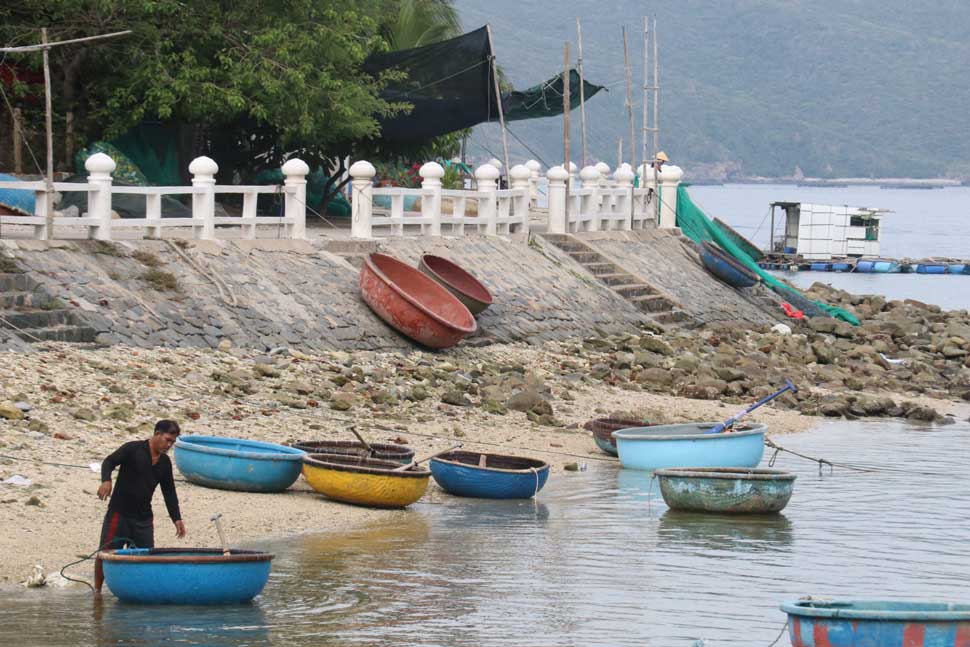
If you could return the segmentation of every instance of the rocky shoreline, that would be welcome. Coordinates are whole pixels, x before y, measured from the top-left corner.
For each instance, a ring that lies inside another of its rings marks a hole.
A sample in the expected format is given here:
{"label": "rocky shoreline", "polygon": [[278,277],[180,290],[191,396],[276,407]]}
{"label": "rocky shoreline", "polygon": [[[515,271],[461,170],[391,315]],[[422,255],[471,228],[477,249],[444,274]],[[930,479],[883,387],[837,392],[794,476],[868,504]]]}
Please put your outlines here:
{"label": "rocky shoreline", "polygon": [[[89,467],[124,441],[148,437],[156,419],[169,416],[183,422],[185,432],[240,437],[283,443],[303,440],[350,439],[349,425],[354,424],[372,441],[408,443],[420,454],[442,449],[459,440],[469,448],[530,455],[550,461],[556,478],[569,478],[569,471],[588,461],[612,460],[596,450],[582,423],[596,416],[624,414],[655,422],[723,419],[791,379],[800,389],[753,414],[776,434],[806,430],[820,417],[896,416],[922,423],[945,424],[966,416],[970,392],[970,315],[916,302],[852,296],[816,284],[810,294],[856,312],[865,322],[856,328],[830,318],[773,326],[710,325],[699,329],[661,329],[649,323],[634,332],[544,343],[460,347],[447,353],[347,351],[306,352],[282,347],[262,355],[224,343],[217,349],[88,348],[50,343],[34,353],[3,353],[4,377],[0,391],[0,482],[18,476],[26,482],[0,484],[0,507],[8,521],[0,532],[0,546],[7,556],[0,567],[0,586],[23,582],[38,562],[46,574],[92,550],[105,506],[95,497],[98,477]],[[390,519],[405,512],[364,510],[325,501],[300,482],[284,495],[255,495],[217,491],[179,483],[189,533],[188,545],[217,545],[206,518],[215,510],[225,513],[231,538],[238,542]],[[158,545],[170,543],[167,527],[158,523]],[[433,488],[429,496],[446,496]]]}

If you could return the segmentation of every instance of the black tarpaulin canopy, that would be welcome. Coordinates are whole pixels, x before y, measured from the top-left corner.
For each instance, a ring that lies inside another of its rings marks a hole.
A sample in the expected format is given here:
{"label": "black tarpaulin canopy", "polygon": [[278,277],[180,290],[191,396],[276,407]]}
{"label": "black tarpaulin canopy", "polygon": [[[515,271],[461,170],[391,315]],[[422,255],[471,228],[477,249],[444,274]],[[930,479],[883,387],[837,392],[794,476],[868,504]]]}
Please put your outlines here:
{"label": "black tarpaulin canopy", "polygon": [[[499,121],[499,111],[495,96],[487,28],[483,27],[458,37],[422,47],[369,56],[363,69],[374,76],[386,71],[402,71],[407,78],[390,82],[382,93],[382,98],[391,102],[404,102],[414,106],[409,112],[381,119],[382,139],[403,142],[421,141],[490,121]],[[561,73],[542,84],[502,95],[506,120],[521,120],[562,114],[563,77]],[[579,106],[579,75],[570,70],[571,106]],[[584,89],[587,100],[603,87],[587,82]]]}

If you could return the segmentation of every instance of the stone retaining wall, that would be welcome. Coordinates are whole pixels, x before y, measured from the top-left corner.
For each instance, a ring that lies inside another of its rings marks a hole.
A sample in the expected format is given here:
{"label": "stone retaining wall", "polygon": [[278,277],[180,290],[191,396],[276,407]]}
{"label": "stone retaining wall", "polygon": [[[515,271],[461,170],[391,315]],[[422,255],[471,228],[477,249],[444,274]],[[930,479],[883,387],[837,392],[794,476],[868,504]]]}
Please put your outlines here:
{"label": "stone retaining wall", "polygon": [[[359,271],[343,258],[326,250],[326,242],[280,240],[171,242],[146,240],[105,244],[94,241],[65,242],[1,241],[25,271],[50,294],[72,307],[79,322],[96,329],[99,344],[125,343],[135,346],[185,346],[216,347],[225,339],[235,346],[266,350],[283,345],[316,349],[371,350],[411,349],[413,345],[379,320],[360,299],[357,284]],[[459,238],[390,239],[379,244],[380,249],[415,264],[422,253],[435,253],[455,260],[481,278],[495,295],[495,304],[481,316],[478,341],[552,340],[636,330],[647,319],[631,305],[592,278],[569,270],[524,241],[475,236]]]}

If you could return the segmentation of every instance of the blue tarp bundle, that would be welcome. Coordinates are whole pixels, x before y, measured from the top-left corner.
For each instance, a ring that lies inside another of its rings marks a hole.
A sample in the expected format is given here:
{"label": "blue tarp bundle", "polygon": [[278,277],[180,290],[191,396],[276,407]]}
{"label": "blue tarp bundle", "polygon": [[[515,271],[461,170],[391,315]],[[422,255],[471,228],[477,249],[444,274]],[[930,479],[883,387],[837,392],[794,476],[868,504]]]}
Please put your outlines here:
{"label": "blue tarp bundle", "polygon": [[[35,212],[35,199],[33,191],[14,189],[0,188],[0,205],[18,213],[29,216],[33,216]],[[0,182],[12,182],[21,181],[21,179],[10,175],[0,173]]]}

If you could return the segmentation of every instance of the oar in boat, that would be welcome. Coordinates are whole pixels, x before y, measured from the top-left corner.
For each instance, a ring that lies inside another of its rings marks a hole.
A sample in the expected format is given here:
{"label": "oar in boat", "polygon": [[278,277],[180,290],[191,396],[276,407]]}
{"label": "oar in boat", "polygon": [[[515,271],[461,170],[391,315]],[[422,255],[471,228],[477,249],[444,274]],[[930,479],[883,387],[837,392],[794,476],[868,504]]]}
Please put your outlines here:
{"label": "oar in boat", "polygon": [[356,428],[356,426],[351,426],[350,428],[351,432],[355,435],[360,442],[368,452],[368,457],[374,457],[374,450],[364,439],[359,433]]}
{"label": "oar in boat", "polygon": [[218,513],[209,518],[214,522],[222,545],[223,554],[228,556],[231,552],[225,537],[221,524],[222,513]]}
{"label": "oar in boat", "polygon": [[424,462],[457,449],[461,448],[464,444],[460,443],[456,445],[444,450],[439,451],[435,453],[401,466],[390,470],[393,472],[399,472],[406,471],[414,467],[420,463]]}
{"label": "oar in boat", "polygon": [[787,391],[791,391],[796,394],[798,390],[790,380],[786,379],[786,385],[776,392],[765,397],[754,404],[723,422],[716,425],[704,433],[709,434],[721,433],[731,428],[742,418],[755,409],[778,397]]}

